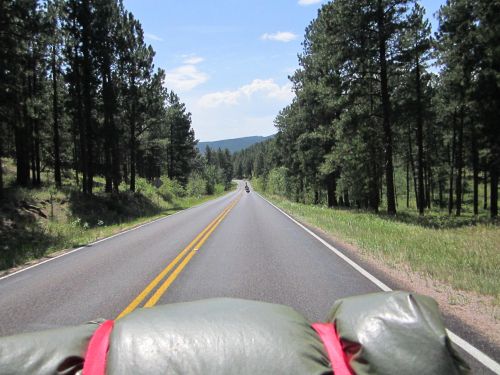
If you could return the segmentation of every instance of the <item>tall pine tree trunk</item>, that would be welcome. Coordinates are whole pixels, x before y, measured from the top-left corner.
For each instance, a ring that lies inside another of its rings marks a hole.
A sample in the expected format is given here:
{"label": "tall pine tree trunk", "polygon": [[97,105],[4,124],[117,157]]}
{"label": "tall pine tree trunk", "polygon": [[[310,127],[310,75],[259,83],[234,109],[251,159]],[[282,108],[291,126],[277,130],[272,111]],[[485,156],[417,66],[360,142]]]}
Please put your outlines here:
{"label": "tall pine tree trunk", "polygon": [[452,145],[450,155],[450,168],[449,191],[449,195],[448,212],[450,216],[454,207],[453,193],[454,169],[455,162],[456,144],[456,121],[457,123],[456,116],[456,110],[453,115],[453,122],[452,141]]}
{"label": "tall pine tree trunk", "polygon": [[456,156],[456,166],[457,170],[455,187],[456,191],[456,215],[459,216],[461,215],[462,203],[462,183],[463,161],[463,141],[464,125],[465,109],[462,103],[460,111],[460,119],[459,124],[457,145]]}
{"label": "tall pine tree trunk", "polygon": [[107,81],[108,87],[108,103],[107,107],[108,111],[108,119],[110,127],[111,137],[112,174],[113,192],[118,193],[119,191],[119,186],[121,182],[121,173],[120,168],[121,162],[118,141],[119,137],[117,132],[115,119],[116,103],[115,91],[112,78],[111,69],[111,64],[106,66]]}
{"label": "tall pine tree trunk", "polygon": [[343,198],[345,207],[350,207],[351,203],[350,205],[349,193],[348,189],[345,189],[344,191]]}
{"label": "tall pine tree trunk", "polygon": [[85,194],[89,194],[88,179],[88,173],[89,169],[88,165],[87,144],[88,138],[86,133],[86,129],[85,122],[83,118],[84,109],[83,106],[83,101],[81,87],[81,77],[79,72],[77,72],[76,75],[77,109],[76,112],[76,121],[78,125],[80,143],[80,166],[82,173],[82,192]]}
{"label": "tall pine tree trunk", "polygon": [[104,145],[105,167],[104,173],[105,177],[105,192],[111,193],[113,188],[112,157],[112,139],[114,135],[112,129],[110,108],[110,82],[108,82],[108,76],[105,70],[107,68],[102,68],[103,101],[104,107]]}
{"label": "tall pine tree trunk", "polygon": [[488,191],[487,187],[488,183],[488,177],[486,169],[485,171],[484,169],[483,180],[484,178],[483,183],[484,188],[483,195],[483,208],[485,211],[488,207]]}
{"label": "tall pine tree trunk", "polygon": [[385,157],[385,169],[387,196],[387,211],[389,215],[396,215],[396,210],[394,180],[393,176],[394,172],[393,161],[393,148],[391,122],[391,106],[388,85],[386,46],[385,14],[382,2],[382,0],[378,0],[378,18],[377,22],[378,28],[379,50],[380,78],[384,135]]}
{"label": "tall pine tree trunk", "polygon": [[473,179],[473,207],[474,215],[478,215],[479,199],[478,193],[479,189],[479,156],[475,129],[472,123],[472,135],[471,133],[472,140],[471,144],[472,148],[471,152],[472,152]]}
{"label": "tall pine tree trunk", "polygon": [[490,171],[490,214],[492,218],[494,218],[498,216],[498,183],[499,178],[497,166],[496,166],[494,162],[492,168]]}
{"label": "tall pine tree trunk", "polygon": [[3,129],[1,126],[3,125],[0,125],[0,200],[3,199],[4,194],[4,190],[3,171],[3,165],[2,161],[3,153]]}
{"label": "tall pine tree trunk", "polygon": [[424,188],[424,173],[423,150],[423,116],[422,111],[421,88],[420,65],[418,57],[417,56],[416,63],[416,86],[417,108],[417,150],[418,172],[418,210],[420,215],[424,214],[425,205]]}
{"label": "tall pine tree trunk", "polygon": [[35,140],[34,144],[35,148],[35,167],[36,175],[35,182],[36,186],[40,186],[41,184],[41,165],[40,144],[40,124],[38,119],[35,119],[34,123],[35,131]]}
{"label": "tall pine tree trunk", "polygon": [[373,144],[370,144],[370,157],[369,178],[369,195],[368,199],[367,206],[375,212],[379,212],[380,201],[379,188],[381,188],[381,184],[379,184],[379,171],[377,167],[376,157],[376,153]]}
{"label": "tall pine tree trunk", "polygon": [[30,153],[31,138],[25,123],[25,118],[23,109],[24,105],[21,105],[20,98],[16,98],[15,101],[16,105],[15,118],[16,123],[14,132],[15,142],[16,166],[16,181],[18,185],[25,187],[29,185],[30,169],[30,159],[31,151]]}
{"label": "tall pine tree trunk", "polygon": [[35,139],[34,120],[30,118],[29,124],[30,122],[30,128],[29,128],[31,144],[31,153],[30,151],[31,159],[31,170],[32,186],[36,186],[36,152]]}
{"label": "tall pine tree trunk", "polygon": [[52,46],[52,75],[53,97],[53,137],[54,159],[54,179],[56,187],[60,188],[62,184],[61,177],[60,145],[59,134],[59,114],[58,101],[57,78],[57,66],[56,62],[57,56],[55,43]]}
{"label": "tall pine tree trunk", "polygon": [[130,191],[135,192],[136,188],[136,141],[135,132],[136,134],[135,127],[135,119],[131,121],[130,130],[130,186]]}
{"label": "tall pine tree trunk", "polygon": [[432,187],[432,173],[431,169],[427,160],[424,162],[425,168],[425,175],[424,179],[425,183],[425,199],[426,207],[431,210],[431,205],[433,196]]}
{"label": "tall pine tree trunk", "polygon": [[93,76],[92,71],[92,59],[90,51],[91,35],[91,21],[90,0],[82,0],[81,10],[80,12],[82,31],[82,36],[81,40],[83,59],[82,63],[83,67],[83,94],[84,114],[86,154],[86,157],[84,161],[84,168],[86,171],[86,189],[85,193],[91,196],[93,188],[93,176],[94,172],[93,163],[93,135],[92,112],[92,95],[91,84]]}
{"label": "tall pine tree trunk", "polygon": [[407,157],[406,164],[406,207],[409,208],[410,196],[410,188],[409,169],[409,161]]}
{"label": "tall pine tree trunk", "polygon": [[441,176],[439,176],[438,187],[439,205],[440,208],[443,208],[444,206],[444,202],[443,197],[444,185]]}
{"label": "tall pine tree trunk", "polygon": [[[34,141],[34,153],[35,171],[34,186],[41,186],[41,166],[40,143],[40,123],[38,118],[33,119]],[[32,86],[33,93],[33,97],[36,98],[38,94],[37,85],[37,65],[35,57],[33,60],[33,88]]]}
{"label": "tall pine tree trunk", "polygon": [[419,201],[417,183],[417,178],[415,169],[415,165],[413,155],[412,141],[411,134],[412,131],[410,122],[408,122],[408,132],[407,136],[408,140],[408,157],[411,169],[413,180],[413,182],[415,197],[417,208],[419,207]]}
{"label": "tall pine tree trunk", "polygon": [[137,95],[137,91],[135,85],[135,76],[131,76],[131,84],[132,102],[131,106],[130,127],[130,137],[129,141],[130,153],[130,191],[135,192],[136,188],[136,173],[137,153],[136,149],[137,145],[136,132],[136,107],[135,102]]}
{"label": "tall pine tree trunk", "polygon": [[338,204],[336,194],[336,177],[334,173],[331,173],[327,178],[327,195],[328,207],[334,207],[338,206]]}

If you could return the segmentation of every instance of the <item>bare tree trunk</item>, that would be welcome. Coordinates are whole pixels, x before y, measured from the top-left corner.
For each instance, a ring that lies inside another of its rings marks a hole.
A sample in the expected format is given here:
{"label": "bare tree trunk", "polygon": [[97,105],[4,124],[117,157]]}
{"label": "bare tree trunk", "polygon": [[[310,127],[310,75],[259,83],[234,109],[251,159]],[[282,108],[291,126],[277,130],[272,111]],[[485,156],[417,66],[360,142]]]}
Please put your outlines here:
{"label": "bare tree trunk", "polygon": [[3,199],[4,193],[3,171],[3,165],[2,161],[3,151],[3,144],[2,129],[0,124],[0,200]]}
{"label": "bare tree trunk", "polygon": [[415,168],[415,165],[413,157],[412,141],[411,134],[411,126],[409,121],[408,124],[408,153],[411,170],[412,171],[414,190],[417,208],[419,207],[419,201],[417,184],[417,180]]}
{"label": "bare tree trunk", "polygon": [[428,162],[427,160],[425,163],[425,199],[426,207],[431,210],[432,196],[432,180],[431,169]]}
{"label": "bare tree trunk", "polygon": [[487,210],[488,206],[488,196],[487,198],[488,192],[487,186],[488,182],[488,177],[487,172],[488,171],[484,170],[484,177],[483,184],[484,188],[483,199],[483,209],[486,210]]}
{"label": "bare tree trunk", "polygon": [[135,76],[131,76],[131,90],[133,99],[131,111],[130,124],[130,141],[129,139],[130,147],[130,191],[135,192],[136,186],[136,172],[137,154],[136,123],[136,107],[135,102],[137,94],[135,84]]}
{"label": "bare tree trunk", "polygon": [[382,0],[378,0],[377,10],[378,16],[377,24],[378,26],[379,52],[380,76],[382,106],[383,116],[384,139],[385,153],[385,171],[386,181],[387,203],[387,211],[389,215],[395,215],[396,211],[395,194],[393,174],[394,173],[393,160],[393,148],[391,122],[391,107],[388,84],[386,40],[387,39],[385,27],[385,13],[383,7]]}
{"label": "bare tree trunk", "polygon": [[30,143],[31,148],[30,152],[31,158],[31,172],[32,186],[36,186],[36,159],[35,161],[36,155],[35,137],[34,134],[35,134],[34,129],[34,122],[31,118],[30,121],[30,130],[29,128],[30,135],[31,145]]}
{"label": "bare tree trunk", "polygon": [[60,147],[59,132],[59,114],[58,101],[57,78],[57,66],[56,61],[57,57],[56,52],[56,47],[54,43],[52,46],[52,75],[53,97],[53,136],[54,158],[54,179],[56,187],[60,188],[62,184],[61,175]]}
{"label": "bare tree trunk", "polygon": [[35,148],[35,164],[36,176],[35,180],[36,186],[40,186],[41,184],[41,165],[40,144],[40,136],[39,121],[37,118],[34,122],[35,130],[35,140],[34,144]]}
{"label": "bare tree trunk", "polygon": [[25,119],[23,106],[21,106],[19,98],[16,98],[15,102],[16,104],[16,123],[14,132],[15,142],[16,166],[16,181],[18,185],[25,187],[29,185],[30,171],[31,139],[30,134],[25,123]]}
{"label": "bare tree trunk", "polygon": [[479,156],[475,130],[472,124],[472,151],[473,179],[473,207],[474,215],[478,215],[479,199],[478,193],[479,191]]}
{"label": "bare tree trunk", "polygon": [[490,172],[490,214],[492,218],[498,217],[498,178],[499,180],[498,171],[494,165]]}
{"label": "bare tree trunk", "polygon": [[456,141],[456,110],[453,116],[453,125],[452,142],[452,146],[450,156],[450,169],[449,190],[449,194],[448,213],[451,215],[453,208],[454,203],[453,198],[453,192],[454,170],[455,161]]}
{"label": "bare tree trunk", "polygon": [[422,107],[421,98],[420,65],[418,57],[417,56],[416,63],[416,85],[417,107],[417,150],[418,172],[418,210],[420,215],[424,214],[425,205],[424,188],[424,173],[423,150],[423,122]]}
{"label": "bare tree trunk", "polygon": [[334,173],[331,173],[327,178],[327,202],[329,208],[338,206],[338,204],[336,194],[336,177]]}
{"label": "bare tree trunk", "polygon": [[83,160],[84,164],[83,166],[86,171],[86,189],[85,193],[92,196],[94,168],[93,163],[93,135],[92,112],[92,95],[91,91],[92,65],[90,49],[91,35],[91,30],[90,21],[91,16],[90,7],[90,0],[83,0],[82,2],[80,15],[82,28],[82,41],[81,45],[83,57],[82,65],[83,69],[83,99],[85,132],[86,158]]}
{"label": "bare tree trunk", "polygon": [[439,207],[442,208],[444,207],[444,201],[443,197],[444,185],[441,177],[439,177],[438,187],[439,191],[438,190],[439,200]]}
{"label": "bare tree trunk", "polygon": [[346,188],[346,190],[344,190],[344,195],[343,193],[344,197],[344,204],[346,207],[350,207],[351,206],[349,196],[349,192]]}
{"label": "bare tree trunk", "polygon": [[460,119],[458,133],[457,153],[456,157],[457,171],[455,187],[456,191],[456,215],[459,216],[461,215],[462,203],[462,189],[463,155],[463,141],[464,125],[465,109],[462,103],[460,111]]}
{"label": "bare tree trunk", "polygon": [[406,207],[409,208],[410,196],[410,189],[409,170],[409,162],[407,157],[406,166]]}

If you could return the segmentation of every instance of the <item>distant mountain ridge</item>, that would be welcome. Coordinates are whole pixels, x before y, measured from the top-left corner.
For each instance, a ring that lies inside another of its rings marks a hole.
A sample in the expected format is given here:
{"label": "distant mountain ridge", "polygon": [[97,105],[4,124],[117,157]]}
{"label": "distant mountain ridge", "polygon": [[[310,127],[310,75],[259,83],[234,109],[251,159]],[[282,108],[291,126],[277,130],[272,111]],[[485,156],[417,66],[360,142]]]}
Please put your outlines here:
{"label": "distant mountain ridge", "polygon": [[269,136],[254,136],[238,138],[221,140],[208,142],[199,142],[197,146],[201,153],[205,153],[206,146],[216,150],[220,148],[223,150],[227,148],[231,153],[233,153],[249,147],[257,143],[262,142],[275,136],[273,135]]}

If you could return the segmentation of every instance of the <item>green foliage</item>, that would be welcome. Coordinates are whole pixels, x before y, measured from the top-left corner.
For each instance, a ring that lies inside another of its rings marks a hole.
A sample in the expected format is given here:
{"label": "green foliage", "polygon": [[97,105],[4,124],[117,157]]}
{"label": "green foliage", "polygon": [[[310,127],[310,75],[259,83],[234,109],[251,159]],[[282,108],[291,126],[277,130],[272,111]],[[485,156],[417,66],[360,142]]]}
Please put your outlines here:
{"label": "green foliage", "polygon": [[[274,139],[233,154],[233,168],[237,178],[260,178],[268,191],[272,185],[270,175],[275,168],[286,167],[286,192],[281,193],[297,202],[327,203],[329,207],[356,207],[376,211],[384,207],[393,215],[397,209],[413,206],[422,215],[437,206],[443,208],[448,205],[450,214],[463,215],[470,207],[465,200],[472,198],[473,213],[479,217],[488,209],[492,217],[498,216],[498,183],[500,175],[500,143],[498,128],[500,101],[500,56],[498,52],[499,30],[498,25],[499,3],[479,0],[455,0],[447,2],[439,11],[440,26],[436,41],[431,37],[430,23],[421,4],[407,0],[368,1],[340,0],[324,3],[316,17],[306,29],[303,52],[299,57],[299,69],[290,77],[295,95],[292,103],[282,109],[274,121],[278,132]],[[432,59],[438,62],[438,75],[428,68]]]}
{"label": "green foliage", "polygon": [[195,139],[194,131],[191,127],[191,114],[186,110],[185,105],[181,103],[177,95],[172,93],[168,96],[169,106],[167,109],[166,119],[169,127],[169,133],[167,150],[168,160],[168,174],[169,178],[179,180],[181,184],[186,185],[192,166],[192,162],[197,152],[195,147],[197,142]]}
{"label": "green foliage", "polygon": [[219,183],[215,185],[214,189],[214,193],[215,195],[219,195],[226,191],[227,189],[225,188],[227,187],[222,184]]}
{"label": "green foliage", "polygon": [[267,187],[266,180],[264,177],[254,177],[252,180],[252,186],[256,191],[265,192],[267,191]]}
{"label": "green foliage", "polygon": [[186,188],[186,192],[188,196],[197,197],[207,194],[207,183],[206,181],[201,175],[197,174],[192,174],[189,179]]}
{"label": "green foliage", "polygon": [[267,178],[266,192],[277,195],[287,196],[288,187],[287,176],[287,169],[284,167],[278,167],[280,168],[275,168],[270,171]]}
{"label": "green foliage", "polygon": [[161,185],[157,191],[160,196],[167,202],[173,202],[174,198],[178,198],[183,197],[187,194],[190,195],[195,196],[194,194],[190,194],[186,187],[184,190],[183,186],[178,181],[169,179],[168,177],[163,176],[161,179]]}
{"label": "green foliage", "polygon": [[[19,186],[40,186],[42,182],[42,169],[53,168],[54,180],[59,189],[62,185],[62,177],[71,173],[84,194],[92,195],[97,177],[104,177],[104,191],[118,193],[118,189],[136,191],[136,177],[152,180],[166,174],[185,185],[196,155],[194,134],[189,113],[177,95],[165,88],[165,72],[159,68],[155,73],[153,62],[154,50],[145,43],[141,24],[120,2],[109,0],[94,2],[75,0],[26,1],[22,2],[7,0],[0,4],[0,22],[3,31],[0,35],[1,62],[0,77],[0,110],[2,117],[0,124],[0,157],[16,157],[16,180]],[[0,173],[0,197],[4,186],[3,174]],[[120,185],[125,180],[129,186]]]}

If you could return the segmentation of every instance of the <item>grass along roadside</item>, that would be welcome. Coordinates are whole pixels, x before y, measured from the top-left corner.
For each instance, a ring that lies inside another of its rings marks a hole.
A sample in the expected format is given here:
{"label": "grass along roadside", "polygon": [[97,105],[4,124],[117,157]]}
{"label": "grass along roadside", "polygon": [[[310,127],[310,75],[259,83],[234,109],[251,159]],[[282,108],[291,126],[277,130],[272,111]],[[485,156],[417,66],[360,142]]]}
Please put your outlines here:
{"label": "grass along roadside", "polygon": [[415,272],[447,284],[457,290],[471,291],[483,295],[492,296],[495,306],[500,306],[500,226],[489,223],[447,228],[436,228],[410,223],[381,215],[355,210],[329,209],[325,207],[295,203],[279,196],[263,194],[272,202],[299,220],[321,229],[333,236],[357,247],[362,254],[381,260],[390,267],[396,268],[404,266]]}
{"label": "grass along roadside", "polygon": [[146,184],[144,190],[137,193],[123,192],[117,195],[103,193],[99,191],[92,197],[86,197],[71,188],[57,191],[51,188],[29,189],[11,189],[9,200],[4,201],[0,207],[0,275],[9,273],[15,268],[59,252],[72,249],[118,233],[131,228],[200,204],[228,193],[222,189],[217,189],[213,195],[202,195],[164,198],[160,191]]}

